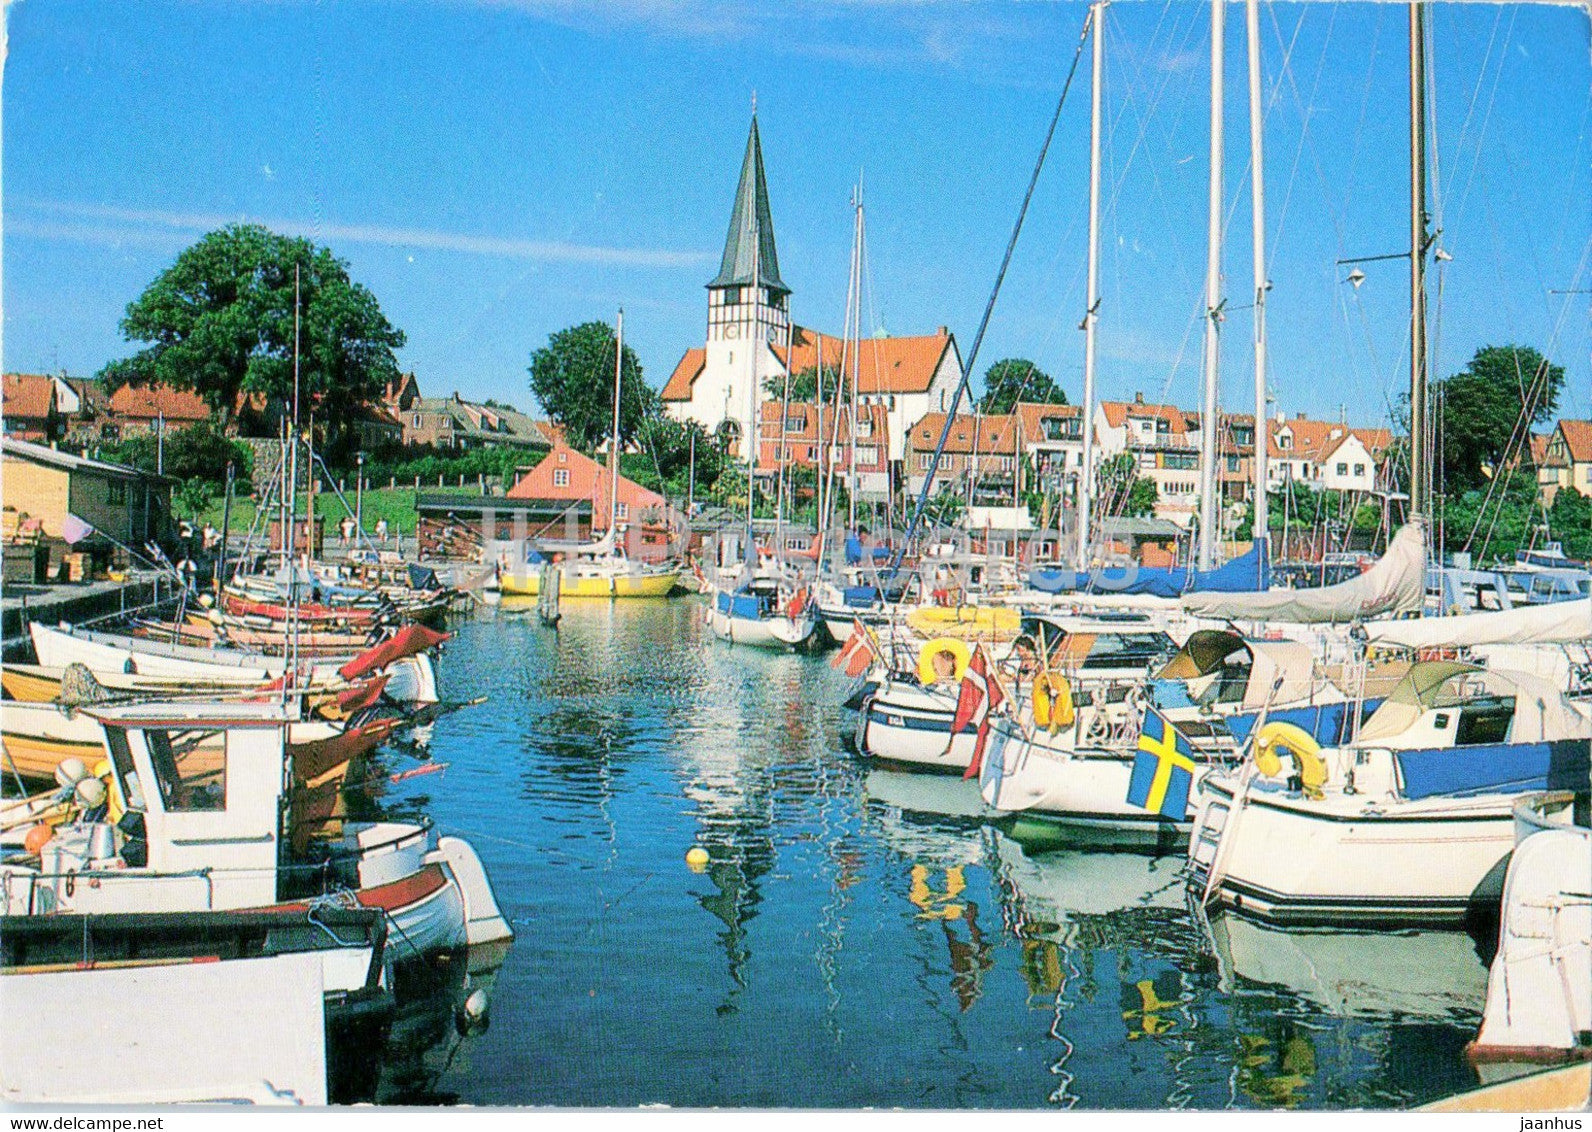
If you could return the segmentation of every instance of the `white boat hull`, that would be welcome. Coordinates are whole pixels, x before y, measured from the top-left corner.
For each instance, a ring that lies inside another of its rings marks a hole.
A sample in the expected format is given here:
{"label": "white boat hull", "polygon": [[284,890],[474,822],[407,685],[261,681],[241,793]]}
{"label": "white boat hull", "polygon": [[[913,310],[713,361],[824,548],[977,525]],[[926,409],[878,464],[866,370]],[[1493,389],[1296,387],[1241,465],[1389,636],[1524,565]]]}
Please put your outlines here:
{"label": "white boat hull", "polygon": [[1455,924],[1496,911],[1501,896],[1504,864],[1513,846],[1512,796],[1491,795],[1452,802],[1388,802],[1375,814],[1307,804],[1275,787],[1250,787],[1241,804],[1235,804],[1232,783],[1207,781],[1200,795],[1190,846],[1194,889],[1210,902],[1266,922],[1289,924]]}

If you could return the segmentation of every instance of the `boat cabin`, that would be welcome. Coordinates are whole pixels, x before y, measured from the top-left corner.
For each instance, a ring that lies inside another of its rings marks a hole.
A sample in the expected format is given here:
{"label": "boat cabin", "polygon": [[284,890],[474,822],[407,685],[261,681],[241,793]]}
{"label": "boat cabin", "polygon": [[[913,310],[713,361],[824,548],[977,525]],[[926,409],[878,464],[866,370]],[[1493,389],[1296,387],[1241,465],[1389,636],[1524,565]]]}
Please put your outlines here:
{"label": "boat cabin", "polygon": [[89,709],[103,727],[112,783],[105,814],[60,827],[41,851],[38,871],[4,868],[7,914],[220,910],[267,905],[277,900],[282,847],[280,829],[287,779],[284,742],[288,716],[279,704],[208,703],[204,704],[155,704]]}

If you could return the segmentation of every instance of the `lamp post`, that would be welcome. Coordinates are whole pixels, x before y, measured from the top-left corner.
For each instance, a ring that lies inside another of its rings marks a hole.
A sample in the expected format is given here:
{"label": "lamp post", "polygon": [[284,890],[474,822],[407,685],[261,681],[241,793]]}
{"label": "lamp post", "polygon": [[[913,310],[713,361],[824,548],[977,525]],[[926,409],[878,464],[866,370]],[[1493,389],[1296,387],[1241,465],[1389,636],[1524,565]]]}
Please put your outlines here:
{"label": "lamp post", "polygon": [[356,527],[361,536],[363,536],[362,511],[363,467],[366,458],[362,450],[357,453],[356,492]]}

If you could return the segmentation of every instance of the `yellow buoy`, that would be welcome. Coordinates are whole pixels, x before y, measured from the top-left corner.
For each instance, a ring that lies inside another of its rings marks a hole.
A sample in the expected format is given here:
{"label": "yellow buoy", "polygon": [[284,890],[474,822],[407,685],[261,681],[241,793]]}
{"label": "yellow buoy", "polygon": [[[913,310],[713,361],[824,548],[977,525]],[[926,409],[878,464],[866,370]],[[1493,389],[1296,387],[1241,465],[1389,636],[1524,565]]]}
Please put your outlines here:
{"label": "yellow buoy", "polygon": [[709,853],[703,848],[699,846],[693,846],[685,855],[686,864],[694,871],[701,872],[710,861]]}

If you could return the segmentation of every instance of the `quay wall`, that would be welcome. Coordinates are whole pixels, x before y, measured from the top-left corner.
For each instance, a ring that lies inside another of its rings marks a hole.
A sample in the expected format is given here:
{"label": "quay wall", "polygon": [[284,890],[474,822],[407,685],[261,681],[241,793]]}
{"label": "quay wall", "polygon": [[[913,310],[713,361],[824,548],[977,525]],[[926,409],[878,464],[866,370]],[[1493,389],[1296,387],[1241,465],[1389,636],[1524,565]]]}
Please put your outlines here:
{"label": "quay wall", "polygon": [[8,585],[0,596],[0,651],[6,661],[24,661],[31,653],[26,624],[32,619],[53,624],[63,621],[77,625],[119,617],[136,612],[149,612],[176,599],[177,583],[170,575],[148,573],[118,582],[110,581],[46,586]]}

